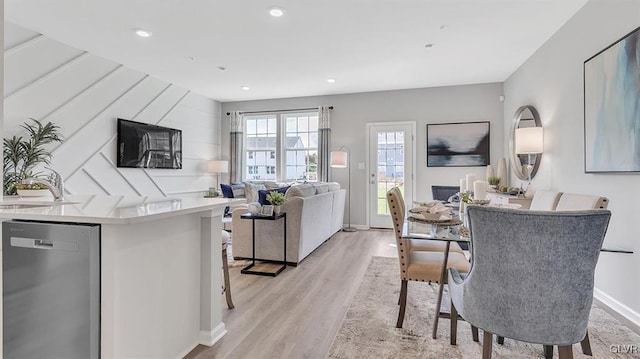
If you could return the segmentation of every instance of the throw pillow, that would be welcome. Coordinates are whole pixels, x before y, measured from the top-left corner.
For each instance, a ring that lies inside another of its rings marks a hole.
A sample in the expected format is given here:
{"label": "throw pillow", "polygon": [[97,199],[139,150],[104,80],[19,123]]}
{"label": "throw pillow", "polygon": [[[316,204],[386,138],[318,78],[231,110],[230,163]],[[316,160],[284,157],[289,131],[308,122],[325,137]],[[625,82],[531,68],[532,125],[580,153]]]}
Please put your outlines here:
{"label": "throw pillow", "polygon": [[256,184],[248,182],[244,182],[245,188],[245,196],[247,200],[247,203],[258,202],[258,191],[261,190],[265,190],[266,188],[264,184]]}
{"label": "throw pillow", "polygon": [[341,188],[339,183],[335,182],[329,182],[327,183],[329,188],[328,190],[331,192],[339,190]]}
{"label": "throw pillow", "polygon": [[317,194],[327,193],[329,189],[329,185],[325,183],[317,183],[313,185],[316,191],[316,195]]}
{"label": "throw pillow", "polygon": [[228,184],[220,184],[221,191],[223,195],[223,197],[228,198],[234,198],[233,189],[232,191],[232,186]]}
{"label": "throw pillow", "polygon": [[288,185],[287,187],[283,187],[275,189],[271,189],[259,190],[258,193],[258,202],[262,205],[270,205],[270,204],[266,199],[267,196],[270,192],[275,191],[286,195],[286,193],[289,188]]}
{"label": "throw pillow", "polygon": [[232,185],[233,198],[244,198],[246,195],[246,193],[244,185]]}

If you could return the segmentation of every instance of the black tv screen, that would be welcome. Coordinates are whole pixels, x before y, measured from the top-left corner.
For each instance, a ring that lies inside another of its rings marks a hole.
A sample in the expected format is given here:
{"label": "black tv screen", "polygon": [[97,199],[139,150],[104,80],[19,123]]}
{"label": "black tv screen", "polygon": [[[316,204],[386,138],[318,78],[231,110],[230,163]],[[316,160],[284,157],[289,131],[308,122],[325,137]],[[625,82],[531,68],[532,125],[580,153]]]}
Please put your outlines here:
{"label": "black tv screen", "polygon": [[157,168],[182,169],[182,134],[181,130],[143,123],[122,119],[118,119],[117,128],[117,167],[140,168]]}

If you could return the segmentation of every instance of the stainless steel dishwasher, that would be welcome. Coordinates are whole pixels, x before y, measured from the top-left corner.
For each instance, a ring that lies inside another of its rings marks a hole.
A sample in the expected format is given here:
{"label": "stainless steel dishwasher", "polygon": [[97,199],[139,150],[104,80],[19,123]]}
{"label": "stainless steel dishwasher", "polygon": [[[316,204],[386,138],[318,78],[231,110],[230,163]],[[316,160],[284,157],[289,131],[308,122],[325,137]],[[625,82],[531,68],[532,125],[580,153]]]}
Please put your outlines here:
{"label": "stainless steel dishwasher", "polygon": [[95,225],[16,221],[4,221],[2,225],[3,271],[3,359],[80,358],[100,358],[100,226]]}

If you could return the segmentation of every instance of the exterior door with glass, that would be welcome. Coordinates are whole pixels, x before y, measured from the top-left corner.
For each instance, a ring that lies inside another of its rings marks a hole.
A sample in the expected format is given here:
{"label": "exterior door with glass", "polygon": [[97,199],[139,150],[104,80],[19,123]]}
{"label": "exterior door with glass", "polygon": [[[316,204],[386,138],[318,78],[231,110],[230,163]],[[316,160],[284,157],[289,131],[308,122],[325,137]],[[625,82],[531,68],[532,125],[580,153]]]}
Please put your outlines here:
{"label": "exterior door with glass", "polygon": [[412,203],[414,190],[415,152],[415,122],[394,122],[392,123],[376,123],[368,124],[368,200],[369,226],[373,228],[392,228],[392,221],[386,198],[386,191],[395,186],[399,187],[408,206]]}

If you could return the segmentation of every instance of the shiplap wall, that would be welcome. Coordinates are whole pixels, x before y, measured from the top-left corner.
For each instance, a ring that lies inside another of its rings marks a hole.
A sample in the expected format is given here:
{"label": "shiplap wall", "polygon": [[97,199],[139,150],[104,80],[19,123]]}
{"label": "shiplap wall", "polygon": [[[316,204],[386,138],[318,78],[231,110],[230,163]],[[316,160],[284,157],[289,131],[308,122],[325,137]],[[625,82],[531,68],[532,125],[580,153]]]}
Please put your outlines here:
{"label": "shiplap wall", "polygon": [[[69,46],[14,24],[5,22],[4,61],[4,125],[5,137],[22,132],[19,126],[29,118],[52,122],[60,126],[65,142],[51,147],[53,155],[52,166],[65,177],[67,191],[71,194],[124,194],[154,196],[178,195],[197,196],[215,184],[215,176],[206,172],[206,161],[220,157],[220,126],[221,106],[218,102],[108,60]],[[116,118],[121,118],[181,129],[183,136],[183,170],[116,168]]]}

